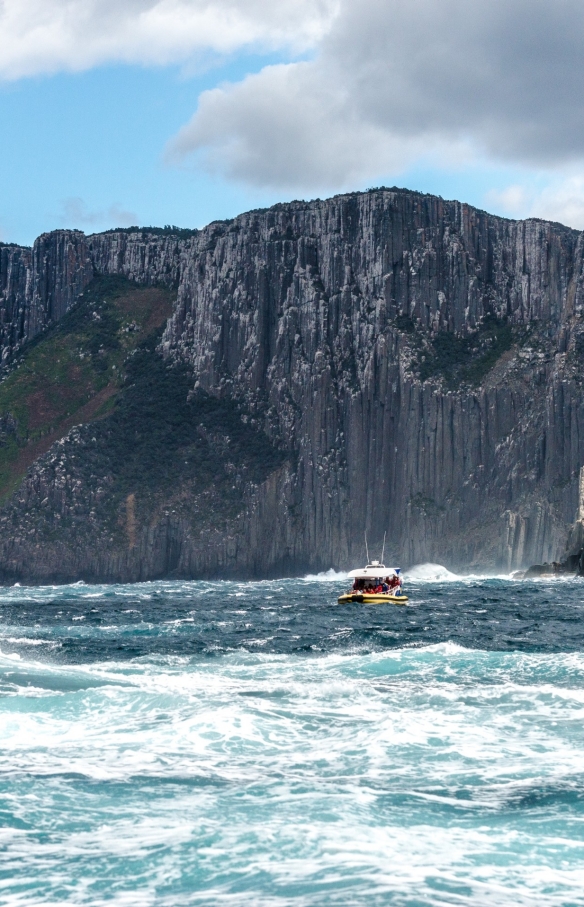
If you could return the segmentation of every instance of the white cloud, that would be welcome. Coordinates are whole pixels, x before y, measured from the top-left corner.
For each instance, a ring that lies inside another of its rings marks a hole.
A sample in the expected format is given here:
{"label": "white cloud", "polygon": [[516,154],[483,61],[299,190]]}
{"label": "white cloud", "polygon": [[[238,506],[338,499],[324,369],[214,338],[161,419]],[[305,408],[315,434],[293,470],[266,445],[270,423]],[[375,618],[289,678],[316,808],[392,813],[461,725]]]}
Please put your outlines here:
{"label": "white cloud", "polygon": [[501,161],[531,167],[555,167],[584,158],[584,5],[580,0],[492,0],[480,2],[453,0],[340,0],[339,12],[321,38],[318,55],[310,62],[271,66],[235,85],[227,85],[203,94],[194,116],[169,145],[169,154],[176,160],[193,154],[210,168],[249,184],[296,190],[341,187],[395,172],[424,158],[440,164],[473,160]]}
{"label": "white cloud", "polygon": [[211,52],[226,54],[245,48],[275,49],[285,47],[301,51],[319,42],[335,14],[337,0],[167,0],[0,0],[0,78],[11,79],[63,70],[80,71],[103,63],[118,62],[158,65],[187,62],[194,56]]}
{"label": "white cloud", "polygon": [[345,97],[324,81],[314,78],[314,65],[309,63],[271,66],[237,84],[214,89],[201,94],[197,113],[169,144],[167,158],[175,162],[185,159],[192,150],[201,150],[205,166],[210,170],[255,186],[294,189],[340,188],[359,182],[378,166],[380,159],[396,169],[402,167],[411,156],[422,153],[425,147],[418,136],[401,141],[373,122],[363,122],[357,111],[350,110]]}
{"label": "white cloud", "polygon": [[572,177],[560,183],[556,182],[544,189],[534,200],[532,204],[532,216],[563,223],[580,230],[584,230],[584,177]]}
{"label": "white cloud", "polygon": [[110,205],[107,209],[99,210],[91,210],[83,199],[79,197],[71,197],[64,200],[62,204],[62,213],[59,219],[64,227],[76,228],[100,226],[106,225],[110,227],[116,226],[121,227],[131,226],[137,224],[138,218],[134,212],[126,210],[117,203]]}
{"label": "white cloud", "polygon": [[501,210],[510,217],[519,218],[529,216],[528,212],[533,201],[534,197],[534,193],[529,191],[526,187],[519,184],[513,184],[501,190],[490,190],[486,195],[486,203]]}
{"label": "white cloud", "polygon": [[514,218],[534,217],[559,222],[579,230],[584,230],[584,177],[579,175],[556,176],[542,189],[533,189],[528,186],[512,185],[503,190],[488,192],[487,201],[503,213]]}
{"label": "white cloud", "polygon": [[[269,66],[235,84],[223,85],[202,94],[195,114],[168,145],[167,156],[176,163],[202,162],[212,172],[251,186],[299,193],[338,190],[389,178],[414,165],[450,166],[468,162],[479,168],[501,162],[534,177],[505,188],[491,201],[512,216],[541,215],[584,227],[584,67],[584,5],[581,0],[371,0],[173,0],[0,0],[0,78],[8,79],[63,70],[76,71],[114,61],[144,65],[193,64],[211,54],[224,55],[243,50],[313,51],[311,60]],[[102,217],[122,223],[127,212],[90,212],[77,209],[77,223],[103,223]],[[532,189],[537,179],[548,188]]]}

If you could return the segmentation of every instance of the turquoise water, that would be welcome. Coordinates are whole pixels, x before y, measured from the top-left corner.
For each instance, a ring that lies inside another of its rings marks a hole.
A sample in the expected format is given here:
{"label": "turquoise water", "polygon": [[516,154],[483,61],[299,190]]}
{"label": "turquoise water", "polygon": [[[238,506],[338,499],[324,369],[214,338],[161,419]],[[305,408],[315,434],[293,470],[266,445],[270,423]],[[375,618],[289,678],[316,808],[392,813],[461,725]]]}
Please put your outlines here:
{"label": "turquoise water", "polygon": [[346,584],[340,577],[255,583],[153,583],[130,586],[75,586],[0,590],[0,903],[10,905],[362,905],[584,905],[584,581],[532,584],[500,578],[459,578],[426,570],[414,573],[406,587],[412,602],[407,608],[335,605]]}

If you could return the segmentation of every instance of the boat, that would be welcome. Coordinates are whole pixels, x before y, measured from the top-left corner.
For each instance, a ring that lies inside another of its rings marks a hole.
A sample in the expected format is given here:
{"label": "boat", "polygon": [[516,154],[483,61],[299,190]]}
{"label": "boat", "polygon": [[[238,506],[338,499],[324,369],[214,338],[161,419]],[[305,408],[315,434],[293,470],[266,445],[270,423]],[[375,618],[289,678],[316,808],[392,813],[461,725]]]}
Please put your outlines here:
{"label": "boat", "polygon": [[[405,605],[408,601],[408,597],[401,592],[400,568],[387,567],[379,561],[373,560],[363,568],[351,571],[347,574],[354,580],[354,588],[337,598],[339,604],[354,602],[368,604],[388,604]],[[387,578],[396,578],[400,583],[395,585],[398,591],[368,593],[362,590],[369,584],[376,586],[382,585]]]}

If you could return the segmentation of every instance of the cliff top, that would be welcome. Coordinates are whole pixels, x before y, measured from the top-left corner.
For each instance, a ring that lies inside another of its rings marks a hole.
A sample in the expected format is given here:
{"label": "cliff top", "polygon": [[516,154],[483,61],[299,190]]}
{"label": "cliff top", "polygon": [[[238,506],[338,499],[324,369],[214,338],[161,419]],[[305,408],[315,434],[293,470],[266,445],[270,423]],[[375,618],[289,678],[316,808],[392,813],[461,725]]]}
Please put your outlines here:
{"label": "cliff top", "polygon": [[[266,208],[249,209],[232,218],[213,221],[201,228],[186,228],[167,224],[162,227],[133,225],[126,227],[118,227],[86,235],[93,237],[117,234],[165,237],[174,237],[181,240],[190,239],[211,228],[219,226],[229,227],[241,219],[246,219],[253,215],[260,215],[287,210],[295,211],[316,208],[336,202],[364,198],[372,195],[388,193],[405,198],[416,198],[440,202],[447,206],[456,206],[483,217],[491,218],[499,222],[514,224],[524,223],[547,224],[561,230],[576,234],[582,232],[561,223],[534,217],[526,218],[511,218],[493,214],[485,210],[455,199],[445,199],[441,196],[395,186],[391,187],[380,186],[361,191],[354,191],[337,194],[324,199],[318,197],[310,200],[295,199],[288,202],[279,202]],[[36,239],[58,233],[77,233],[85,235],[83,231],[73,228],[60,228],[42,234]],[[0,243],[0,247],[5,246],[24,248],[31,248],[13,243]]]}

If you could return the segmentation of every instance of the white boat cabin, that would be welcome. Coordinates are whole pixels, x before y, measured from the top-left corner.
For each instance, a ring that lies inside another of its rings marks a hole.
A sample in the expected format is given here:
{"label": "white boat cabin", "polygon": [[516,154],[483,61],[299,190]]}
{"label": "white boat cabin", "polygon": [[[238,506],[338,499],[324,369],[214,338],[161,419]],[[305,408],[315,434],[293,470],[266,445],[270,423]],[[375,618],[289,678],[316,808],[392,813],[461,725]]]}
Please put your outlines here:
{"label": "white boat cabin", "polygon": [[356,579],[360,579],[377,580],[381,583],[387,577],[395,576],[399,577],[400,573],[400,568],[388,567],[378,561],[374,560],[364,568],[362,568],[350,571],[347,575],[351,578]]}

